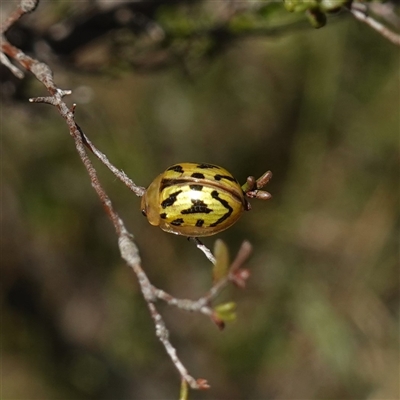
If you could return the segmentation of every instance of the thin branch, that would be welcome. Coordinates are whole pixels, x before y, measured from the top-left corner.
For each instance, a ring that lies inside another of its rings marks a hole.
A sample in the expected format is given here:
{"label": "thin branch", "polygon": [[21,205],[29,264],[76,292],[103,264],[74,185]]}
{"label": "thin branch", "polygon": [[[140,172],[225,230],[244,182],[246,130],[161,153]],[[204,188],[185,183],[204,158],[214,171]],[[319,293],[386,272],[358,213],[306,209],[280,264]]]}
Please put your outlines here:
{"label": "thin branch", "polygon": [[83,132],[79,127],[84,143],[98,159],[122,182],[133,192],[138,196],[141,197],[143,196],[146,190],[145,188],[137,185],[126,175],[124,171],[118,169],[108,160],[107,156],[97,149],[94,145],[89,139]]}
{"label": "thin branch", "polygon": [[355,18],[362,22],[363,22],[379,33],[384,37],[394,44],[400,47],[400,34],[393,31],[375,19],[367,13],[367,7],[363,4],[353,2],[350,8],[350,11]]}
{"label": "thin branch", "polygon": [[19,5],[17,7],[0,26],[0,33],[3,34],[17,21],[25,14],[34,11],[37,6],[39,2],[39,0],[21,0]]}
{"label": "thin branch", "polygon": [[198,238],[194,237],[189,237],[188,239],[194,243],[198,249],[202,251],[210,262],[215,265],[216,261],[215,258],[210,249],[205,246]]}
{"label": "thin branch", "polygon": [[137,277],[156,329],[156,335],[164,347],[167,353],[170,357],[173,363],[179,372],[182,379],[186,381],[192,389],[208,389],[209,385],[205,379],[196,379],[191,376],[177,355],[176,350],[169,340],[169,332],[162,317],[156,309],[154,302],[158,296],[157,295],[158,290],[154,287],[141,267],[140,262],[140,258],[137,247],[132,240],[132,235],[129,234],[123,226],[122,233],[118,239],[121,256],[134,271]]}
{"label": "thin branch", "polygon": [[368,6],[372,13],[378,17],[384,20],[394,28],[398,30],[400,29],[400,17],[397,15],[394,2],[387,2],[383,3],[379,2],[372,2],[368,4]]}
{"label": "thin branch", "polygon": [[196,389],[208,388],[205,380],[196,380],[188,374],[182,363],[176,355],[176,351],[168,339],[169,334],[160,314],[156,310],[153,302],[155,298],[153,288],[146,275],[140,265],[140,258],[138,248],[133,242],[122,221],[113,207],[110,199],[104,190],[100,183],[95,169],[86,152],[84,143],[81,135],[81,131],[75,122],[73,114],[62,100],[62,96],[53,83],[52,76],[45,74],[49,71],[43,63],[35,63],[34,60],[24,60],[20,55],[20,59],[26,65],[30,64],[31,70],[37,77],[41,77],[41,81],[54,96],[33,100],[37,102],[41,100],[57,107],[61,115],[67,122],[71,135],[74,139],[77,151],[89,175],[92,185],[99,197],[107,214],[111,220],[118,236],[121,255],[136,274],[143,294],[152,316],[155,323],[157,335],[183,379],[187,381],[191,388]]}
{"label": "thin branch", "polygon": [[1,45],[2,52],[17,60],[21,65],[33,73],[45,86],[51,96],[33,99],[32,102],[41,102],[48,103],[57,107],[62,117],[66,120],[70,133],[74,140],[77,151],[89,175],[92,185],[100,199],[108,216],[110,217],[118,236],[119,246],[122,257],[133,270],[137,276],[144,297],[149,308],[156,327],[156,333],[183,379],[187,381],[191,388],[196,389],[204,389],[208,387],[206,381],[202,379],[196,380],[188,374],[182,363],[176,355],[176,351],[168,339],[169,333],[161,316],[155,308],[153,302],[156,298],[153,288],[147,276],[140,265],[140,258],[138,249],[132,240],[133,236],[129,234],[114,208],[110,199],[101,185],[95,169],[86,152],[85,145],[81,130],[75,122],[73,113],[62,100],[62,97],[69,92],[58,89],[54,83],[51,70],[46,64],[37,61],[26,55],[21,51],[13,46],[4,39]]}
{"label": "thin branch", "polygon": [[250,256],[252,249],[250,242],[244,241],[241,246],[235,259],[231,264],[225,277],[217,281],[205,295],[197,300],[182,299],[178,299],[162,290],[154,288],[154,292],[157,297],[169,304],[190,312],[199,312],[209,317],[218,324],[213,310],[210,306],[211,303],[230,282],[240,287],[244,287],[245,283],[249,276],[249,270],[241,268]]}
{"label": "thin branch", "polygon": [[[7,57],[17,62],[24,68],[34,74],[37,79],[45,86],[50,95],[29,99],[33,103],[43,103],[55,106],[68,125],[70,134],[74,140],[77,152],[88,173],[92,185],[103,205],[105,211],[112,222],[118,238],[118,243],[121,256],[132,269],[136,275],[144,298],[148,307],[156,329],[156,334],[179,373],[182,379],[193,389],[208,389],[209,385],[206,380],[193,378],[178,357],[175,349],[169,339],[169,332],[162,317],[156,309],[155,302],[159,299],[184,310],[199,312],[208,316],[221,328],[224,324],[209,305],[228,283],[232,282],[239,286],[243,287],[246,279],[249,275],[248,271],[240,268],[250,253],[250,245],[245,242],[242,246],[226,277],[218,280],[204,296],[197,300],[178,299],[153,286],[141,266],[139,251],[133,240],[133,236],[127,230],[122,220],[115,210],[109,197],[100,182],[96,170],[87,153],[87,148],[128,187],[138,196],[143,196],[145,188],[138,186],[122,171],[113,166],[106,156],[96,148],[75,121],[74,116],[75,105],[70,109],[63,100],[64,96],[71,94],[71,90],[63,90],[57,87],[53,79],[53,73],[47,65],[27,55],[19,49],[9,43],[2,34],[0,45],[1,62],[6,65],[12,70],[16,68],[9,61]],[[38,0],[22,0],[19,7],[6,21],[1,28],[3,33],[24,14],[33,10],[38,5]],[[215,264],[215,258],[209,249],[197,239],[196,244],[204,253],[211,262]],[[22,72],[17,76],[22,77]]]}
{"label": "thin branch", "polygon": [[[6,56],[4,53],[0,53],[0,63],[6,66],[17,78],[21,79],[24,77],[24,73],[10,62],[10,61]],[[0,39],[1,41],[1,37]]]}
{"label": "thin branch", "polygon": [[169,340],[169,333],[161,316],[158,312],[153,302],[147,302],[152,317],[156,327],[156,334],[159,339],[164,346],[171,359],[175,366],[178,370],[181,376],[189,385],[193,389],[202,389],[200,390],[208,389],[210,387],[205,379],[195,379],[190,375],[185,367],[178,357],[177,358],[176,350],[171,344]]}

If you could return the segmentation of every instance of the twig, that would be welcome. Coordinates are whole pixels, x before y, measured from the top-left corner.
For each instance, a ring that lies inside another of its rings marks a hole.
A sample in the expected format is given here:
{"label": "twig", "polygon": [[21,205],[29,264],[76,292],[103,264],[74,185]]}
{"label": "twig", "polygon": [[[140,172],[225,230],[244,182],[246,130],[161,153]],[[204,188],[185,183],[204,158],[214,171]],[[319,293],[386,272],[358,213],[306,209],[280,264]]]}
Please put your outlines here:
{"label": "twig", "polygon": [[209,385],[205,379],[196,379],[191,376],[177,355],[176,350],[169,340],[169,332],[162,317],[157,310],[154,303],[158,296],[157,295],[158,290],[152,285],[147,276],[141,267],[140,262],[140,258],[137,247],[132,240],[132,236],[123,228],[122,234],[119,238],[119,245],[121,256],[134,271],[137,277],[144,297],[155,325],[156,335],[164,347],[178,371],[182,379],[186,381],[192,389],[208,389]]}
{"label": "twig", "polygon": [[215,265],[216,260],[210,249],[205,246],[197,237],[189,237],[188,239],[194,243],[198,249],[202,251],[211,263]]}
{"label": "twig", "polygon": [[126,175],[124,171],[118,169],[108,160],[107,156],[97,149],[94,145],[89,139],[83,132],[80,127],[79,127],[84,143],[99,160],[122,182],[133,192],[138,196],[141,197],[143,196],[146,190],[144,187],[138,186]]}
{"label": "twig", "polygon": [[24,77],[24,73],[19,69],[13,65],[10,61],[5,55],[4,53],[0,53],[0,63],[6,66],[17,78],[21,79]]}
{"label": "twig", "polygon": [[17,7],[0,26],[0,33],[3,34],[17,21],[25,14],[34,11],[37,6],[39,2],[39,0],[21,0],[19,5]]}
{"label": "twig", "polygon": [[367,7],[363,4],[352,2],[350,9],[350,11],[354,17],[360,21],[365,23],[373,29],[375,30],[395,45],[400,46],[400,34],[397,33],[391,30],[387,27],[372,17],[368,15],[367,11]]}
{"label": "twig", "polygon": [[207,388],[207,383],[204,379],[196,380],[190,376],[177,356],[174,348],[168,339],[169,334],[160,314],[157,311],[153,303],[156,298],[152,285],[140,265],[140,259],[139,252],[130,235],[113,207],[110,199],[104,190],[100,183],[95,169],[86,152],[85,145],[80,129],[74,120],[74,115],[61,98],[70,92],[64,91],[57,88],[53,80],[52,73],[48,66],[26,55],[20,50],[11,45],[8,41],[3,38],[1,45],[1,51],[17,61],[25,68],[33,73],[41,83],[42,82],[51,96],[32,99],[31,102],[41,102],[51,104],[58,108],[61,115],[66,121],[71,135],[74,139],[77,151],[89,175],[92,185],[99,197],[107,214],[110,218],[117,233],[121,255],[127,263],[134,271],[137,276],[142,292],[147,303],[156,326],[156,333],[183,379],[187,381],[191,388],[196,389]]}
{"label": "twig", "polygon": [[[111,164],[106,156],[95,147],[74,120],[75,105],[70,110],[63,100],[64,96],[71,94],[71,90],[61,90],[54,83],[52,71],[47,65],[28,56],[19,49],[12,45],[1,34],[0,53],[2,62],[12,70],[16,68],[8,60],[6,55],[34,74],[39,81],[45,86],[51,96],[29,99],[35,103],[45,103],[55,106],[68,125],[69,131],[74,140],[77,151],[88,173],[92,185],[103,205],[105,211],[112,222],[118,237],[119,248],[121,256],[133,270],[137,277],[144,298],[146,302],[155,325],[157,336],[163,345],[183,380],[193,389],[208,389],[209,385],[206,380],[193,378],[178,357],[175,349],[169,340],[169,332],[162,317],[157,310],[154,303],[157,299],[161,299],[172,305],[188,311],[196,311],[208,315],[218,324],[219,322],[209,304],[230,281],[240,286],[247,277],[246,270],[242,270],[238,267],[245,261],[246,257],[240,256],[241,250],[232,265],[228,276],[214,284],[208,293],[197,301],[178,299],[153,286],[141,266],[139,251],[133,240],[133,236],[128,232],[122,220],[114,209],[110,199],[99,181],[96,170],[89,158],[86,149],[90,149],[101,162],[105,165],[138,196],[142,196],[145,190],[143,187],[137,186],[126,175]],[[3,33],[24,14],[33,10],[38,5],[38,0],[21,0],[20,6],[6,21],[1,28],[1,33]],[[214,256],[202,243],[198,245],[211,261],[215,262]],[[17,76],[22,77],[22,72]]]}
{"label": "twig", "polygon": [[[74,139],[77,151],[89,175],[92,185],[99,197],[107,214],[112,222],[119,238],[119,244],[121,255],[136,274],[143,294],[156,326],[156,334],[164,346],[171,359],[183,378],[187,381],[191,388],[196,389],[206,388],[207,385],[205,380],[196,380],[188,374],[182,363],[176,355],[176,351],[168,339],[169,333],[161,317],[156,310],[153,302],[156,297],[152,286],[140,265],[140,257],[137,247],[132,240],[122,221],[113,207],[110,199],[104,190],[99,181],[96,171],[87,154],[79,127],[75,123],[73,114],[62,100],[65,91],[61,91],[57,89],[53,82],[50,70],[45,64],[36,61],[26,56],[22,52],[18,52],[18,59],[22,65],[27,66],[46,87],[53,96],[32,99],[32,102],[43,102],[53,105],[57,107],[61,115],[66,121],[71,135]],[[3,43],[2,50],[6,52],[14,48],[7,43]],[[13,54],[13,50],[6,54]]]}
{"label": "twig", "polygon": [[213,309],[210,306],[211,302],[216,298],[227,285],[231,282],[240,287],[244,287],[245,283],[249,276],[249,271],[242,268],[243,264],[246,262],[252,251],[251,243],[244,241],[241,246],[236,257],[230,266],[228,272],[225,277],[217,281],[205,295],[197,300],[182,299],[178,299],[162,290],[154,288],[154,292],[155,296],[170,305],[176,306],[181,309],[192,312],[199,312],[211,318],[216,323],[215,316]]}
{"label": "twig", "polygon": [[384,20],[394,28],[398,30],[400,29],[400,18],[397,14],[395,8],[396,7],[394,2],[383,2],[385,3],[377,2],[369,2],[368,6],[372,13],[378,17]]}
{"label": "twig", "polygon": [[188,383],[191,388],[204,390],[210,387],[208,383],[205,379],[195,379],[190,375],[185,367],[178,357],[177,358],[176,350],[171,344],[169,340],[169,333],[161,316],[158,312],[153,302],[147,302],[148,306],[156,328],[156,334],[159,339],[164,346],[171,359],[175,366],[178,370],[182,378]]}

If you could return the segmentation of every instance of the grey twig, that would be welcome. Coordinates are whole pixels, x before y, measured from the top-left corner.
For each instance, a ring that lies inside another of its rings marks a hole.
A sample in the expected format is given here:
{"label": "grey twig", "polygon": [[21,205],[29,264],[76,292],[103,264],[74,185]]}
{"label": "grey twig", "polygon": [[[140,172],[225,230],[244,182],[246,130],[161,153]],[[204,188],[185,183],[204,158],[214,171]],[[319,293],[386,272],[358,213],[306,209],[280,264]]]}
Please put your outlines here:
{"label": "grey twig", "polygon": [[351,14],[357,19],[362,22],[363,22],[379,33],[384,37],[394,44],[400,47],[400,34],[393,31],[374,18],[368,14],[367,5],[355,2],[352,2],[350,9]]}
{"label": "grey twig", "polygon": [[126,175],[124,171],[118,169],[108,160],[107,156],[100,151],[95,146],[85,134],[81,129],[81,133],[83,137],[83,140],[86,145],[97,158],[122,182],[133,192],[138,196],[141,197],[143,196],[146,190],[145,188],[137,185]]}
{"label": "grey twig", "polygon": [[21,79],[24,77],[24,73],[10,62],[10,61],[6,56],[4,53],[0,53],[0,63],[6,66],[17,78]]}
{"label": "grey twig", "polygon": [[[17,9],[6,21],[1,27],[1,37],[0,48],[2,56],[0,61],[7,66],[14,72],[16,68],[9,61],[7,56],[35,75],[38,80],[45,86],[50,95],[45,97],[38,97],[30,99],[31,103],[46,103],[56,107],[68,126],[70,134],[74,140],[77,152],[87,171],[92,185],[103,205],[105,211],[112,222],[116,232],[121,256],[132,269],[136,275],[144,298],[146,302],[155,325],[156,333],[183,380],[193,389],[208,389],[209,385],[206,380],[193,378],[178,357],[175,349],[169,339],[169,332],[162,317],[154,306],[157,299],[161,299],[172,305],[188,311],[196,311],[209,316],[220,326],[224,323],[218,320],[210,306],[211,300],[215,298],[229,281],[241,286],[248,275],[244,270],[239,269],[237,259],[233,262],[227,277],[214,284],[210,291],[200,299],[196,301],[178,299],[153,286],[141,266],[141,261],[138,248],[134,242],[133,237],[127,230],[122,220],[115,210],[109,197],[100,183],[97,173],[87,153],[86,147],[123,182],[138,196],[143,196],[145,188],[135,185],[132,180],[110,163],[107,157],[94,146],[75,121],[74,116],[75,105],[70,109],[63,100],[64,96],[71,94],[71,90],[63,90],[57,87],[53,79],[53,73],[47,65],[30,57],[7,41],[3,35],[8,28],[24,14],[33,10],[38,5],[38,0],[21,0],[20,4]],[[204,252],[211,261],[215,263],[214,255],[204,245],[197,243],[198,247]],[[247,257],[241,257],[242,262]],[[16,75],[22,77],[22,73]]]}
{"label": "grey twig", "polygon": [[220,329],[224,329],[224,322],[220,320],[210,305],[213,301],[229,283],[233,283],[237,286],[243,288],[250,274],[248,270],[242,268],[243,264],[246,262],[252,251],[251,243],[244,241],[241,246],[236,257],[229,267],[228,272],[222,279],[217,280],[206,294],[197,300],[183,299],[178,299],[162,290],[154,288],[154,293],[156,297],[164,301],[168,304],[190,312],[199,312],[211,318],[211,319]]}
{"label": "grey twig", "polygon": [[199,250],[201,250],[205,255],[210,262],[215,265],[216,261],[215,258],[210,249],[205,246],[198,238],[194,237],[190,237],[189,240],[193,242]]}

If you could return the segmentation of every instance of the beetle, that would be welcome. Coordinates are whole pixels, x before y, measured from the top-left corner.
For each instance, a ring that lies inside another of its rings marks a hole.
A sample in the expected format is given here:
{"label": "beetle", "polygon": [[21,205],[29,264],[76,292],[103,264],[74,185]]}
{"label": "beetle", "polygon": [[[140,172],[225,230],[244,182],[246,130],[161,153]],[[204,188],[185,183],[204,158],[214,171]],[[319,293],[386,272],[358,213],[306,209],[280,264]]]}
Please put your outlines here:
{"label": "beetle", "polygon": [[179,163],[171,166],[162,173],[150,184],[142,198],[141,209],[151,225],[158,226],[164,231],[190,237],[201,237],[214,235],[228,228],[236,222],[245,210],[250,210],[251,206],[246,197],[266,200],[272,197],[268,192],[259,190],[270,180],[273,174],[269,171],[256,181],[254,177],[247,178],[247,182],[242,186],[237,181],[227,170],[217,165],[205,163]]}

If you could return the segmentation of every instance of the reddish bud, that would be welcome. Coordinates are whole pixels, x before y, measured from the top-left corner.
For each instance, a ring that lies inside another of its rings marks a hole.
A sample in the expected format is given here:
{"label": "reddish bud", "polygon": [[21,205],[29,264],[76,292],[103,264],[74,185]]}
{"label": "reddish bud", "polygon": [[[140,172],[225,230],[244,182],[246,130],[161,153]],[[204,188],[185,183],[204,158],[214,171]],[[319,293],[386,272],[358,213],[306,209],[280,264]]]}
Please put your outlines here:
{"label": "reddish bud", "polygon": [[211,320],[215,323],[218,328],[218,329],[222,331],[225,327],[225,323],[222,319],[218,317],[216,313],[214,312],[211,316]]}
{"label": "reddish bud", "polygon": [[232,282],[237,286],[241,288],[245,288],[246,284],[246,282],[250,276],[250,271],[247,269],[238,269],[233,275],[231,279]]}
{"label": "reddish bud", "polygon": [[205,379],[200,378],[196,380],[197,386],[198,384],[198,389],[202,390],[206,390],[210,388],[210,385],[208,383],[206,379]]}

